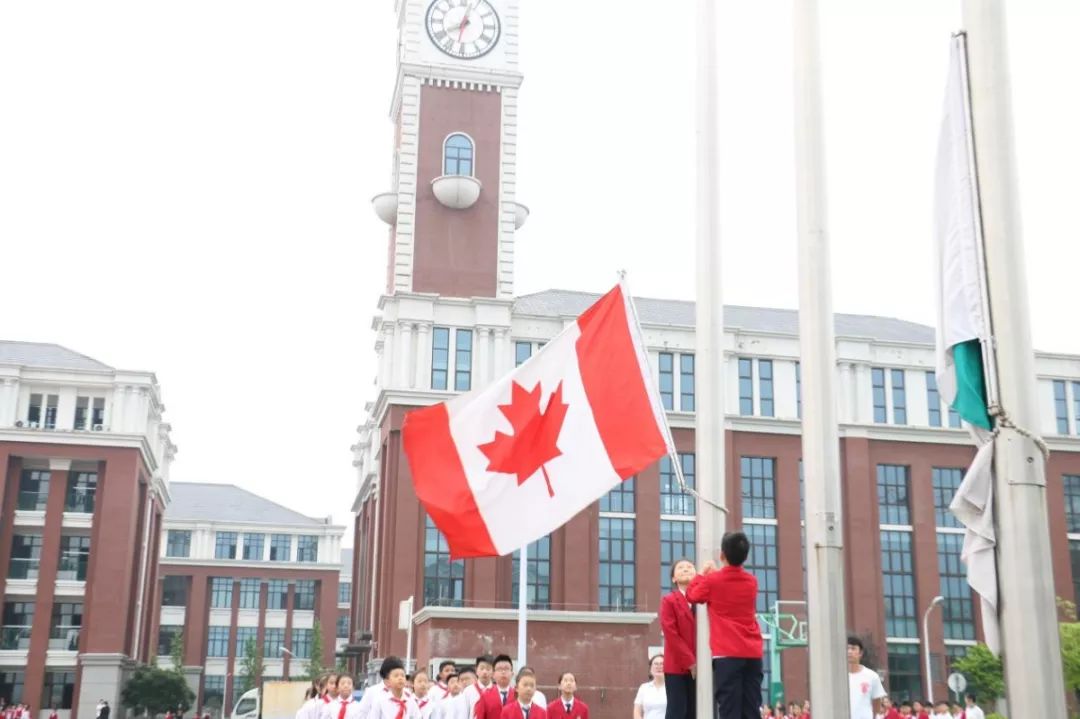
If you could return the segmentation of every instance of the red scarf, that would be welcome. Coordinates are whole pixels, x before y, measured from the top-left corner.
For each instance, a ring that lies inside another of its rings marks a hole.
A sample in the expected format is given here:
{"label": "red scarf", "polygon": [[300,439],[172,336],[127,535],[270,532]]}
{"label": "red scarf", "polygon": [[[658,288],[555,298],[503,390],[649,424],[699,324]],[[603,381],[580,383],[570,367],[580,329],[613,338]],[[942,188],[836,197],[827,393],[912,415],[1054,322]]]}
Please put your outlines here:
{"label": "red scarf", "polygon": [[351,697],[350,699],[341,701],[341,706],[339,710],[338,719],[345,719],[346,714],[348,705],[352,702]]}
{"label": "red scarf", "polygon": [[425,698],[425,699],[419,701],[419,707],[421,710],[428,704],[429,700]]}
{"label": "red scarf", "polygon": [[[392,702],[398,705],[398,711],[395,719],[403,719],[405,715],[406,707],[406,703],[405,699],[399,699],[394,697],[390,697]],[[343,717],[339,717],[339,719],[343,719]]]}
{"label": "red scarf", "polygon": [[322,695],[321,699],[325,705],[331,703],[332,699],[330,697],[329,693]]}

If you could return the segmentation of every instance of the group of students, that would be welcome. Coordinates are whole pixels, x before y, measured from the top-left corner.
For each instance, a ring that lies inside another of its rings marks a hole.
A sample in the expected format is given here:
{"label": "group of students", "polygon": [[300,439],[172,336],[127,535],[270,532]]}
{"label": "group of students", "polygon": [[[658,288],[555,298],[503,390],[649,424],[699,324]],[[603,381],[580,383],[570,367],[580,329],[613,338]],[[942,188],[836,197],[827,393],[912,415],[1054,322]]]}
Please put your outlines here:
{"label": "group of students", "polygon": [[381,682],[365,689],[359,701],[353,699],[354,679],[348,674],[328,674],[314,682],[303,705],[297,713],[296,719],[549,719],[589,719],[589,707],[576,696],[576,678],[572,672],[564,672],[559,679],[559,699],[550,704],[537,687],[536,673],[529,667],[521,667],[515,677],[511,657],[502,654],[494,657],[485,655],[477,658],[475,665],[459,668],[454,661],[442,661],[434,681],[424,669],[407,676],[403,661],[396,657],[386,657],[379,670]]}
{"label": "group of students", "polygon": [[[4,701],[0,699],[0,716],[3,719],[31,719],[32,715],[30,706],[25,704],[8,704]],[[57,716],[54,707],[52,715],[53,719]]]}

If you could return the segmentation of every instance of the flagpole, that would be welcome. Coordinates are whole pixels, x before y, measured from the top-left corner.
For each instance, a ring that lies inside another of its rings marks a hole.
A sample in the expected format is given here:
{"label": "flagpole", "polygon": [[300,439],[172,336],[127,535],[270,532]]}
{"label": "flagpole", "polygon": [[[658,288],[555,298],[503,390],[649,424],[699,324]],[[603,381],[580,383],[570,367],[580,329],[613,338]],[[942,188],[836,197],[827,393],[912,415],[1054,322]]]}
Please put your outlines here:
{"label": "flagpole", "polygon": [[[696,336],[695,340],[697,389],[695,440],[699,500],[697,504],[697,545],[699,562],[715,559],[725,526],[725,514],[714,507],[725,505],[724,382],[722,276],[719,220],[718,73],[715,32],[717,26],[715,0],[697,0],[697,211]],[[696,704],[698,717],[712,717],[715,711],[707,711],[705,707],[715,707],[708,618],[704,604],[697,608],[696,663]],[[676,473],[681,471],[675,457]]]}
{"label": "flagpole", "polygon": [[994,464],[998,576],[1006,580],[999,583],[999,602],[1009,715],[1020,717],[1066,716],[1048,519],[1044,456],[1031,434],[1016,428],[1038,428],[1039,420],[1019,203],[1003,0],[963,0],[963,19],[967,37],[972,116],[991,317],[996,338],[997,386],[1001,407],[1007,415],[997,417]]}
{"label": "flagpole", "polygon": [[520,549],[519,563],[518,620],[518,630],[517,663],[519,668],[527,664],[527,594],[528,590],[527,577],[528,545],[524,544]]}
{"label": "flagpole", "polygon": [[836,357],[831,292],[830,252],[827,232],[820,60],[817,0],[793,0],[795,93],[794,110],[799,276],[799,319],[802,404],[802,440],[805,489],[809,638],[810,691],[814,716],[841,717],[849,715],[846,643],[842,503],[835,391]]}

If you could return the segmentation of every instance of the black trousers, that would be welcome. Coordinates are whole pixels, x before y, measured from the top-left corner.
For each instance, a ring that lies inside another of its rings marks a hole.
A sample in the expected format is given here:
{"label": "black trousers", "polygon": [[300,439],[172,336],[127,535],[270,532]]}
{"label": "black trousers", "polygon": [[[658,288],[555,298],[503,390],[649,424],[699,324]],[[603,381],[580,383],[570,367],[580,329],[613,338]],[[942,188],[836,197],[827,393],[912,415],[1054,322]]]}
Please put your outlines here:
{"label": "black trousers", "polygon": [[760,719],[761,693],[761,686],[763,678],[763,659],[731,658],[713,658],[714,692],[719,712],[719,719]]}
{"label": "black trousers", "polygon": [[696,719],[695,706],[696,695],[695,680],[688,672],[687,674],[665,674],[665,685],[667,700],[665,719]]}

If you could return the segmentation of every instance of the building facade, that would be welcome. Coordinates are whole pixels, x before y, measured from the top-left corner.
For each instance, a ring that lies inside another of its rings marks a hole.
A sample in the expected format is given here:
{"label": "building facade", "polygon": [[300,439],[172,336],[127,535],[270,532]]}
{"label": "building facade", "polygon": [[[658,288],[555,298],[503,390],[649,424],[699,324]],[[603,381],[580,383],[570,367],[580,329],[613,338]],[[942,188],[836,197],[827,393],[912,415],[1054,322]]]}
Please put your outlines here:
{"label": "building facade", "polygon": [[340,597],[339,592],[344,527],[333,525],[329,518],[310,518],[233,485],[177,482],[172,484],[172,497],[159,538],[160,580],[156,586],[156,617],[153,648],[159,666],[171,667],[174,641],[181,641],[184,671],[197,698],[196,705],[216,717],[228,713],[245,687],[243,661],[249,640],[263,657],[263,679],[292,679],[305,677],[317,643],[321,645],[321,666],[334,666]]}
{"label": "building facade", "polygon": [[0,591],[4,595],[0,636],[0,698],[28,704],[43,718],[54,705],[62,719],[94,717],[97,701],[107,699],[118,717],[124,714],[119,702],[122,685],[135,663],[149,661],[154,650],[153,590],[157,581],[156,550],[163,512],[169,500],[168,468],[175,454],[157,382],[152,373],[119,370],[57,345],[0,341]]}

